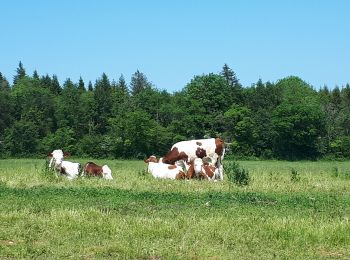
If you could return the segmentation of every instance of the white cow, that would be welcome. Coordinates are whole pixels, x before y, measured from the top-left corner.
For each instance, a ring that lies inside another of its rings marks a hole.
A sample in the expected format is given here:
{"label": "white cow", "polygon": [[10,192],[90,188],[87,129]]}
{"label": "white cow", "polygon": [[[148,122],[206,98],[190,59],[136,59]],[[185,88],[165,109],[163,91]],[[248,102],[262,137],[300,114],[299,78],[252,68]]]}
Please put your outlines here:
{"label": "white cow", "polygon": [[64,154],[62,150],[54,150],[53,152],[49,154],[49,158],[50,156],[51,158],[49,165],[49,168],[54,170],[62,175],[66,176],[68,180],[72,180],[78,177],[80,172],[80,163],[75,163],[68,161],[63,160],[66,154]]}
{"label": "white cow", "polygon": [[186,176],[181,167],[164,163],[158,161],[155,156],[150,156],[148,159],[144,160],[148,165],[147,171],[152,174],[152,176],[156,178],[169,179],[185,179]]}

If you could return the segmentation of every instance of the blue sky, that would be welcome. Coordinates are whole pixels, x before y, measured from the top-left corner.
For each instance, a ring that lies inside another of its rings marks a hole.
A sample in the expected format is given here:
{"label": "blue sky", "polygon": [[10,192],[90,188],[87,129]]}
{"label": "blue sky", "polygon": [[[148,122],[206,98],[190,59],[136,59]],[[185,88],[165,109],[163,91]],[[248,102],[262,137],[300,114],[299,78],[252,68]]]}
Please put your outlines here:
{"label": "blue sky", "polygon": [[77,82],[80,75],[86,83],[90,80],[94,82],[104,71],[112,79],[117,80],[122,72],[129,83],[131,76],[137,69],[144,73],[156,87],[170,92],[181,90],[194,76],[211,72],[218,73],[225,62],[235,71],[241,83],[248,87],[259,79],[275,82],[284,77],[291,75],[299,76],[317,89],[325,84],[332,88],[336,85],[342,86],[350,81],[350,1],[344,0],[226,0],[209,1],[205,0],[178,0],[168,1],[152,0],[108,1],[56,0],[48,1],[40,0],[28,1],[1,1],[0,6],[1,11],[0,18],[1,29],[0,48],[0,70],[11,82],[20,59],[29,75],[36,69],[40,75],[56,73],[61,83],[68,77]]}

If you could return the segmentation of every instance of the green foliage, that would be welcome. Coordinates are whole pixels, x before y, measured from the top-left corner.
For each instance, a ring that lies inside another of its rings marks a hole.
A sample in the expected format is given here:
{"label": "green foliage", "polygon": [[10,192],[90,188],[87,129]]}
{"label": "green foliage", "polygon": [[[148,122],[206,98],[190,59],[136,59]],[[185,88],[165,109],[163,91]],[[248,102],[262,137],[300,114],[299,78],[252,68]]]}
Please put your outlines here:
{"label": "green foliage", "polygon": [[238,163],[233,161],[234,162],[231,162],[225,163],[225,175],[228,180],[233,183],[234,183],[239,186],[244,186],[249,185],[249,184],[251,180],[249,173],[249,171],[240,166]]}
{"label": "green foliage", "polygon": [[[174,142],[198,138],[221,137],[230,144],[231,152],[236,156],[248,158],[308,159],[327,158],[335,159],[350,158],[350,85],[329,89],[325,87],[317,92],[300,78],[292,76],[279,80],[276,84],[260,80],[251,87],[242,88],[234,71],[226,63],[219,74],[212,73],[195,76],[180,92],[172,93],[157,89],[142,72],[136,71],[132,76],[129,87],[122,74],[117,82],[110,80],[104,72],[96,81],[94,87],[90,81],[86,92],[82,77],[76,84],[68,78],[61,87],[56,75],[41,76],[35,71],[32,77],[27,76],[22,63],[20,63],[15,78],[15,83],[12,87],[0,72],[0,156],[32,155],[45,153],[49,150],[64,147],[79,155],[98,157],[140,157],[152,154],[163,156]],[[25,145],[15,147],[17,136],[26,135],[23,126],[30,122],[29,132],[35,131],[32,148]]]}
{"label": "green foliage", "polygon": [[4,147],[7,152],[11,156],[18,156],[22,157],[27,156],[31,156],[37,154],[37,148],[39,139],[38,138],[38,127],[32,122],[21,120],[15,122],[11,127],[6,129],[4,135]]}
{"label": "green foliage", "polygon": [[300,181],[300,175],[296,169],[292,168],[291,171],[291,180],[292,182],[296,182]]}
{"label": "green foliage", "polygon": [[324,116],[317,98],[316,92],[312,90],[310,86],[300,79],[296,77],[289,77],[278,82],[277,87],[281,89],[283,98],[281,104],[274,110],[272,120],[274,127],[274,148],[278,157],[288,159],[311,158],[316,158],[318,155],[318,138],[324,134]]}

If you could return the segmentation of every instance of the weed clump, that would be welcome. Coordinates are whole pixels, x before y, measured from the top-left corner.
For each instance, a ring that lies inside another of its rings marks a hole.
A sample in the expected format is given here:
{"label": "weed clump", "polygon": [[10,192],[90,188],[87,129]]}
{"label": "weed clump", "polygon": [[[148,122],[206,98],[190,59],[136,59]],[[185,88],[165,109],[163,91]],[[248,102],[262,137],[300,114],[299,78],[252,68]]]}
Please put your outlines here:
{"label": "weed clump", "polygon": [[296,182],[300,181],[301,177],[300,179],[300,173],[299,175],[298,171],[293,168],[291,170],[291,180],[292,182]]}
{"label": "weed clump", "polygon": [[240,166],[237,162],[230,162],[226,164],[225,165],[225,174],[227,178],[230,182],[235,184],[239,186],[242,186],[249,185],[249,184],[251,180],[249,173],[249,171]]}

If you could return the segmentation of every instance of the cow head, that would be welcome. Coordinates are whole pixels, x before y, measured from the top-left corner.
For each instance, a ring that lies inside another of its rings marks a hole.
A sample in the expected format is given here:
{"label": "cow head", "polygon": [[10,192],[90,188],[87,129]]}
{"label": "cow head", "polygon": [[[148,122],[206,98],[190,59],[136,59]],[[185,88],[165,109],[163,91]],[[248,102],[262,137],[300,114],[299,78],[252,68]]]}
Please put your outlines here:
{"label": "cow head", "polygon": [[156,157],[156,156],[153,155],[151,156],[147,159],[144,160],[145,164],[146,163],[152,162],[157,163],[158,161]]}

